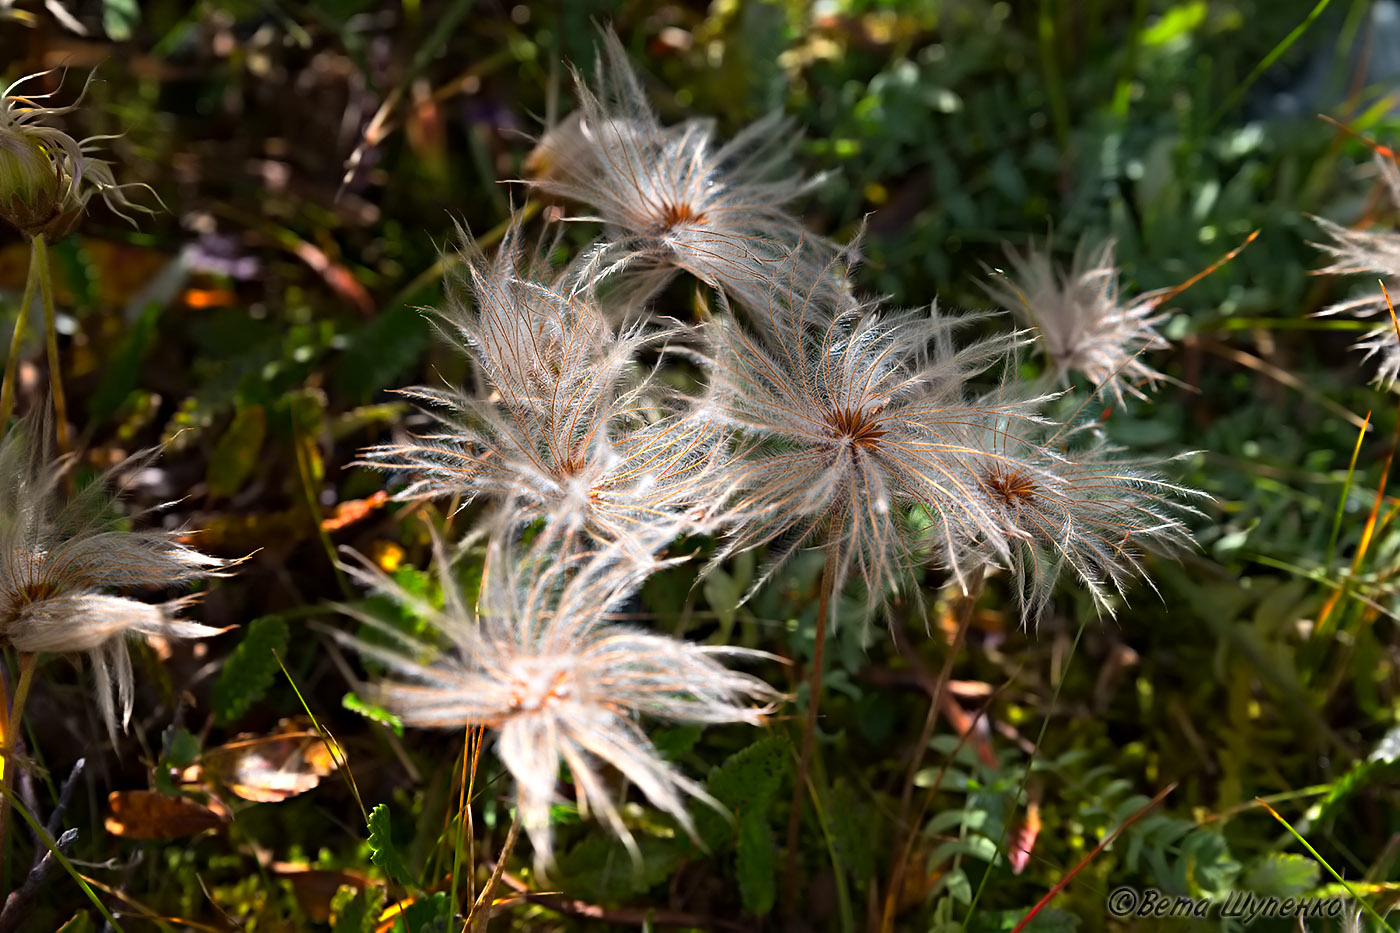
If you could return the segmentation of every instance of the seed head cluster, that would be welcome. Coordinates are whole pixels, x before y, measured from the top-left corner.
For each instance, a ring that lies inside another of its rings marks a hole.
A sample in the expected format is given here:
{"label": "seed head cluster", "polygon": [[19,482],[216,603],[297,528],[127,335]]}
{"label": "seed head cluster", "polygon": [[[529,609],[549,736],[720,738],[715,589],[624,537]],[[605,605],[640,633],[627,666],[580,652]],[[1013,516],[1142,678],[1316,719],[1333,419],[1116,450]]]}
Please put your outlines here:
{"label": "seed head cluster", "polygon": [[[757,587],[800,547],[823,547],[834,561],[836,589],[860,587],[871,612],[933,569],[966,588],[998,569],[1010,578],[1026,623],[1034,623],[1066,577],[1089,592],[1101,612],[1114,613],[1149,552],[1189,548],[1196,493],[1160,477],[1157,463],[1114,448],[1098,425],[1060,424],[1046,414],[1058,395],[1018,382],[1021,349],[1040,337],[1056,377],[1079,370],[1120,396],[1161,377],[1136,355],[1159,344],[1152,295],[1123,306],[1109,246],[1060,277],[1041,256],[1017,266],[1025,312],[1039,334],[1005,328],[995,315],[892,308],[853,289],[854,254],[811,232],[789,210],[809,185],[790,164],[793,135],[783,117],[771,116],[723,143],[707,119],[661,125],[615,37],[607,34],[595,82],[576,76],[579,109],[543,136],[526,165],[534,193],[592,210],[568,219],[601,224],[600,236],[563,267],[549,263],[557,239],[531,252],[516,221],[491,259],[464,234],[461,277],[438,316],[443,332],[471,363],[469,385],[406,390],[423,405],[435,429],[368,450],[363,461],[398,476],[398,497],[484,504],[485,580],[473,611],[439,547],[444,606],[428,606],[367,565],[352,568],[357,579],[402,601],[416,601],[449,647],[400,636],[345,641],[393,670],[377,696],[409,726],[492,729],[540,868],[548,868],[555,844],[548,817],[565,764],[580,811],[596,814],[632,848],[614,780],[620,775],[689,831],[685,797],[707,799],[700,785],[660,757],[644,731],[648,721],[759,724],[779,697],[759,679],[724,666],[745,652],[688,643],[612,621],[650,574],[715,542],[710,567],[750,549],[769,555]],[[712,288],[714,313],[695,325],[661,315],[662,285],[681,272]],[[386,626],[360,609],[350,611],[373,628]]]}

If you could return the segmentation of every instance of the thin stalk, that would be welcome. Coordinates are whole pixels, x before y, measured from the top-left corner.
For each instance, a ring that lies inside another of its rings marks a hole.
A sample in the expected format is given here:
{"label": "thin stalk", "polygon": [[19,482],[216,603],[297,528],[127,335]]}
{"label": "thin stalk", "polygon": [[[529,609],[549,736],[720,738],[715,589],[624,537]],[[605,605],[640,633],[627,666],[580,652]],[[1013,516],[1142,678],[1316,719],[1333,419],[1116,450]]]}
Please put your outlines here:
{"label": "thin stalk", "polygon": [[9,828],[10,790],[17,767],[16,754],[21,733],[21,720],[37,664],[38,653],[21,653],[20,658],[20,672],[14,695],[7,716],[3,747],[0,751],[3,757],[0,774],[0,806],[0,862],[8,866],[9,842],[8,834]]}
{"label": "thin stalk", "polygon": [[[959,596],[955,609],[957,626],[941,671],[930,700],[930,707],[904,781],[897,827],[906,827],[917,775],[937,722],[956,658],[964,642],[975,605],[981,593],[986,566],[979,565],[969,577],[965,593]],[[881,929],[892,929],[893,911],[898,898],[902,863],[908,858],[916,833],[915,827],[907,826],[899,864],[892,866],[890,885],[885,902]]]}
{"label": "thin stalk", "polygon": [[485,930],[487,921],[490,916],[490,898],[498,884],[517,841],[521,825],[521,820],[518,810],[509,829],[495,868],[491,876],[475,902],[469,915],[468,920],[474,930]]}
{"label": "thin stalk", "polygon": [[839,545],[833,540],[828,544],[821,583],[816,628],[814,651],[809,678],[809,699],[787,827],[784,912],[791,915],[796,904],[798,865],[797,856],[801,819],[809,769],[814,747],[816,724],[821,693],[827,623],[838,571]]}
{"label": "thin stalk", "polygon": [[[70,451],[66,399],[62,380],[57,338],[55,301],[48,249],[44,238],[41,233],[31,240],[31,266],[36,266],[38,271],[39,288],[44,310],[51,393],[56,424],[57,453],[61,457]],[[70,472],[65,475],[65,481],[71,494],[74,475]]]}
{"label": "thin stalk", "polygon": [[18,365],[29,311],[38,281],[38,271],[31,257],[24,290],[16,320],[3,379],[3,387],[0,387],[0,427],[7,425],[14,409]]}

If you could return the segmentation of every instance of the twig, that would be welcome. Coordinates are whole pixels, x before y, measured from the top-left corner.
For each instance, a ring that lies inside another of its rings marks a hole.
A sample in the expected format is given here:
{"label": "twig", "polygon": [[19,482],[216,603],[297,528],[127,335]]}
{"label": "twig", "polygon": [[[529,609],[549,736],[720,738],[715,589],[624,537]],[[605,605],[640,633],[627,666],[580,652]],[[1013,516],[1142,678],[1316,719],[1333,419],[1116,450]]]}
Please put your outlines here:
{"label": "twig", "polygon": [[477,898],[468,916],[468,922],[472,930],[485,930],[490,914],[489,908],[491,896],[498,884],[518,839],[521,823],[518,811],[511,824],[496,865],[488,881]]}
{"label": "twig", "polygon": [[58,838],[63,817],[71,801],[72,795],[79,779],[85,768],[85,758],[79,758],[75,762],[69,775],[61,788],[59,798],[50,816],[46,829],[49,838]]}
{"label": "twig", "polygon": [[55,852],[65,852],[78,837],[78,829],[68,830],[59,836],[52,849],[45,850],[30,872],[22,886],[10,894],[0,914],[0,933],[14,933],[20,929],[22,923],[29,918],[40,891],[61,866]]}

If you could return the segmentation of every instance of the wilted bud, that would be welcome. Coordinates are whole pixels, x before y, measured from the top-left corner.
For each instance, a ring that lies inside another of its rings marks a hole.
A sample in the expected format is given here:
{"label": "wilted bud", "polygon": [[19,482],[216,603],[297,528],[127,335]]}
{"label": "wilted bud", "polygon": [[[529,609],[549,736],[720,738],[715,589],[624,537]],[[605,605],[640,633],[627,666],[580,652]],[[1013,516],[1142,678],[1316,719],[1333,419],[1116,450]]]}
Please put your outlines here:
{"label": "wilted bud", "polygon": [[64,187],[58,166],[38,140],[26,134],[21,127],[0,129],[0,217],[28,236],[33,236],[63,213]]}
{"label": "wilted bud", "polygon": [[117,183],[109,163],[95,156],[96,144],[112,137],[100,136],[78,141],[62,130],[42,123],[45,118],[67,114],[78,106],[78,102],[65,107],[45,107],[35,103],[49,95],[28,96],[12,93],[17,86],[39,75],[30,75],[9,86],[0,102],[0,217],[31,238],[42,235],[50,242],[63,238],[75,228],[94,193],[101,196],[114,213],[134,223],[126,210],[154,213],[151,209],[128,200],[125,191],[137,187],[149,189],[146,185]]}

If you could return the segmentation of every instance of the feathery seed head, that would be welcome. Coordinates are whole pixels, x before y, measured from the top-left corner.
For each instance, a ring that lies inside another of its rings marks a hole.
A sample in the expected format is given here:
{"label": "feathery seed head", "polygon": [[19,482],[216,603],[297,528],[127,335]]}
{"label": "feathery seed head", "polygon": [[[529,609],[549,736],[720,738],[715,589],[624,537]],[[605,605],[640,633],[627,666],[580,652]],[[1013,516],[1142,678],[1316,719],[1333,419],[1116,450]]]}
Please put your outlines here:
{"label": "feathery seed head", "polygon": [[[1113,612],[1112,596],[1123,594],[1131,577],[1144,575],[1142,559],[1145,552],[1176,553],[1195,546],[1185,519],[1201,514],[1190,502],[1208,498],[1204,493],[1162,480],[1156,462],[1124,456],[1122,450],[1110,445],[1096,425],[1088,424],[1050,434],[1048,425],[1038,419],[993,417],[964,424],[966,449],[963,462],[987,511],[995,517],[998,532],[989,538],[984,527],[964,526],[972,534],[955,543],[961,563],[1007,566],[1018,590],[1023,620],[1030,624],[1044,608],[1059,577],[1070,572],[1088,589],[1100,611]],[[1005,410],[1014,390],[1005,386],[983,400],[987,411]]]}
{"label": "feathery seed head", "polygon": [[419,474],[399,498],[484,495],[497,501],[507,531],[543,518],[547,535],[561,541],[582,538],[584,544],[623,542],[639,554],[650,554],[695,525],[695,507],[702,503],[725,452],[720,429],[687,416],[638,369],[634,355],[679,333],[679,329],[637,324],[618,329],[607,321],[588,292],[562,293],[555,282],[524,279],[514,232],[493,264],[469,243],[466,253],[473,304],[459,295],[443,316],[453,337],[474,362],[479,382],[476,393],[419,388],[407,393],[429,404],[442,432],[368,450],[368,465]]}
{"label": "feathery seed head", "polygon": [[1162,292],[1149,292],[1125,303],[1120,294],[1119,272],[1114,261],[1114,243],[1108,240],[1092,250],[1081,242],[1067,271],[1057,270],[1048,251],[1032,250],[1023,256],[1006,250],[1013,271],[1010,277],[996,276],[983,285],[992,298],[1040,331],[1044,350],[1060,383],[1067,384],[1069,372],[1079,372],[1111,393],[1121,405],[1124,392],[1144,399],[1140,384],[1154,385],[1165,376],[1142,361],[1140,354],[1146,350],[1165,348],[1168,344],[1154,328],[1166,316],[1157,312]]}
{"label": "feathery seed head", "polygon": [[608,237],[591,251],[581,277],[585,286],[636,266],[638,289],[648,294],[663,286],[673,269],[681,269],[748,304],[762,304],[772,268],[785,260],[788,251],[804,240],[831,253],[830,244],[811,233],[787,211],[788,204],[812,186],[789,167],[796,136],[788,119],[775,113],[756,122],[726,144],[717,141],[713,120],[695,119],[664,128],[652,110],[615,34],[606,31],[593,89],[575,72],[579,110],[543,136],[530,160],[537,174],[527,182],[542,193],[590,205],[597,215],[577,218],[607,224]]}
{"label": "feathery seed head", "polygon": [[[1382,277],[1393,299],[1400,295],[1400,233],[1393,231],[1370,231],[1349,229],[1324,218],[1314,216],[1315,221],[1331,239],[1330,243],[1312,244],[1332,257],[1330,263],[1315,272],[1319,274],[1348,275],[1362,273]],[[1373,381],[1389,389],[1400,379],[1400,337],[1390,319],[1388,305],[1384,292],[1376,290],[1334,304],[1318,312],[1317,317],[1345,314],[1360,318],[1382,317],[1380,324],[1365,334],[1352,348],[1365,351],[1364,358],[1378,357],[1379,368]],[[1400,210],[1400,168],[1392,159],[1377,154],[1376,159],[1394,206]]]}
{"label": "feathery seed head", "polygon": [[750,448],[729,466],[729,543],[720,555],[780,541],[785,545],[774,568],[802,544],[822,535],[826,546],[839,548],[839,578],[854,570],[864,583],[872,603],[904,585],[909,570],[924,559],[926,543],[906,519],[910,511],[922,505],[951,528],[970,525],[990,535],[997,524],[962,465],[961,424],[982,414],[965,400],[967,380],[1001,361],[1020,338],[1011,333],[954,349],[949,332],[958,322],[932,312],[886,311],[872,304],[845,308],[822,306],[837,293],[818,284],[811,292],[774,296],[776,326],[760,339],[724,317],[711,324],[714,345],[705,415],[750,441]]}
{"label": "feathery seed head", "polygon": [[[636,848],[606,782],[602,765],[614,768],[690,832],[695,831],[684,802],[687,794],[719,807],[701,788],[660,757],[637,720],[639,716],[679,723],[761,723],[778,694],[759,679],[727,669],[721,658],[758,655],[741,649],[703,647],[609,622],[608,616],[625,602],[652,568],[600,554],[564,562],[554,550],[536,548],[520,556],[498,538],[493,540],[477,613],[471,612],[440,551],[437,559],[446,599],[442,611],[419,605],[455,648],[425,664],[433,650],[386,628],[408,650],[403,654],[342,636],[359,651],[390,665],[401,679],[378,685],[380,701],[410,726],[429,728],[489,727],[497,732],[499,757],[516,782],[516,802],[541,870],[553,862],[553,838],[549,818],[562,763],[568,765],[580,811],[599,815],[636,856]],[[347,568],[362,581],[404,601],[415,599],[369,566]],[[357,610],[345,610],[366,623],[383,628],[383,624]]]}
{"label": "feathery seed head", "polygon": [[189,598],[152,605],[108,592],[135,588],[164,589],[219,575],[229,562],[201,554],[179,543],[171,532],[127,532],[112,527],[110,473],[131,466],[130,459],[68,499],[61,494],[60,484],[68,463],[50,461],[46,445],[37,438],[44,430],[38,419],[29,418],[12,427],[0,443],[0,642],[24,653],[86,654],[93,665],[99,707],[114,736],[118,717],[113,698],[114,678],[124,728],[132,710],[133,676],[126,638],[138,634],[172,637],[207,637],[223,630],[175,618]]}

